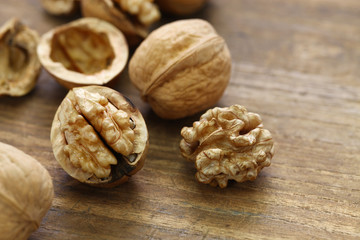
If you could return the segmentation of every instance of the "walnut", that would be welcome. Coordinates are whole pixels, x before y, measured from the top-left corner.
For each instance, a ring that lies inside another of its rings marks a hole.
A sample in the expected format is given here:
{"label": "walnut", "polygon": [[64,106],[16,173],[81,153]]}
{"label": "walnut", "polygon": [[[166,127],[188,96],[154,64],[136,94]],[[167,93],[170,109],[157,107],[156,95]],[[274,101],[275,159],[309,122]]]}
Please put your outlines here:
{"label": "walnut", "polygon": [[149,103],[156,114],[163,118],[170,119],[177,119],[191,115],[208,108],[216,103],[222,95],[227,85],[230,78],[231,68],[231,57],[227,46],[223,38],[218,35],[214,29],[208,22],[198,19],[191,19],[189,20],[180,20],[165,25],[153,31],[141,44],[135,52],[129,63],[129,72],[130,78],[133,83],[141,92],[143,99]]}
{"label": "walnut", "polygon": [[168,13],[171,14],[179,15],[179,16],[192,14],[198,11],[204,6],[207,1],[208,0],[156,0],[156,5],[157,3],[160,9],[160,10]]}
{"label": "walnut", "polygon": [[228,180],[232,179],[238,182],[250,180],[255,180],[261,169],[270,165],[270,161],[274,153],[273,140],[269,130],[263,129],[262,120],[258,114],[249,112],[243,107],[239,105],[235,105],[225,108],[217,108],[211,109],[201,116],[199,121],[194,122],[193,127],[185,127],[180,131],[183,138],[180,143],[181,154],[187,159],[194,162],[197,169],[196,178],[200,182],[223,188],[227,186]]}
{"label": "walnut", "polygon": [[83,18],[58,27],[48,32],[42,36],[37,50],[38,55],[41,63],[48,72],[61,84],[67,88],[89,85],[103,85],[108,84],[120,74],[126,65],[128,57],[128,46],[122,33],[116,28],[110,24],[99,19],[91,18]]}
{"label": "walnut", "polygon": [[40,73],[41,66],[36,53],[36,49],[39,39],[37,32],[28,28],[17,19],[14,18],[6,22],[0,29],[0,95],[21,96],[25,95],[35,87],[39,73]]}
{"label": "walnut", "polygon": [[63,15],[67,16],[75,14],[79,9],[80,6],[79,1],[81,0],[41,0],[42,7],[46,10],[45,11],[52,15]]}
{"label": "walnut", "polygon": [[147,36],[148,32],[148,26],[159,20],[161,16],[157,6],[153,2],[152,0],[81,0],[81,7],[82,15],[86,17],[97,17],[113,24],[124,33],[130,45],[135,46]]}
{"label": "walnut", "polygon": [[115,90],[106,87],[96,86],[72,88],[64,99],[55,114],[51,130],[51,140],[54,154],[57,160],[66,172],[74,178],[82,182],[92,185],[104,187],[112,187],[124,182],[132,175],[142,168],[145,159],[148,146],[148,134],[145,122],[140,112],[133,106],[131,102]]}
{"label": "walnut", "polygon": [[37,160],[14,147],[0,142],[0,220],[0,239],[5,240],[11,240],[15,239],[22,240],[28,239],[31,233],[38,229],[43,218],[51,206],[54,193],[52,180],[48,172]]}

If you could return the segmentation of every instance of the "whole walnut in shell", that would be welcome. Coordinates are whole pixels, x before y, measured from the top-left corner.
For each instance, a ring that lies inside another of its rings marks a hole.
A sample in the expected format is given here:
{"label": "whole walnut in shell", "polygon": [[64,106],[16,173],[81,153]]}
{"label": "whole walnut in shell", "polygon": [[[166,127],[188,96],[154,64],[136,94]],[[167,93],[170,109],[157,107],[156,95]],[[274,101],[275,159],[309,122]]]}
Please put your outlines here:
{"label": "whole walnut in shell", "polygon": [[200,182],[223,188],[227,186],[228,180],[234,180],[238,182],[242,182],[248,180],[255,180],[259,172],[265,167],[269,166],[274,153],[273,139],[269,131],[263,128],[261,119],[258,114],[249,112],[243,107],[239,105],[234,105],[227,108],[218,108],[210,109],[200,117],[200,121],[194,122],[193,127],[185,127],[180,131],[183,138],[180,143],[181,154],[187,159],[194,162],[197,169],[196,178]]}
{"label": "whole walnut in shell", "polygon": [[38,229],[43,218],[51,206],[54,193],[52,180],[47,170],[36,160],[15,147],[0,142],[0,230],[0,239],[5,240],[20,240],[27,239],[31,233]]}
{"label": "whole walnut in shell", "polygon": [[41,66],[36,53],[36,49],[39,39],[37,32],[28,28],[17,19],[14,18],[6,22],[0,29],[0,95],[21,96],[25,95],[35,87],[39,73],[40,73]]}
{"label": "whole walnut in shell", "polygon": [[180,20],[165,25],[153,31],[141,44],[134,53],[129,65],[129,72],[130,78],[133,83],[141,92],[143,99],[149,103],[156,114],[165,119],[176,119],[195,114],[212,106],[219,100],[228,84],[231,72],[231,57],[227,46],[223,38],[218,35],[214,29],[208,22],[198,19],[192,19],[188,20]]}
{"label": "whole walnut in shell", "polygon": [[111,24],[105,21],[94,18],[82,18],[55,28],[46,33],[42,36],[38,46],[37,51],[40,61],[43,66],[60,84],[69,89],[74,87],[90,85],[103,85],[108,84],[119,76],[126,64],[128,59],[128,46],[124,36],[120,31]]}
{"label": "whole walnut in shell", "polygon": [[55,114],[51,130],[51,140],[54,154],[57,160],[65,171],[74,178],[80,181],[91,185],[103,187],[112,187],[124,182],[131,176],[141,169],[144,163],[148,146],[148,134],[145,122],[141,114],[129,100],[115,90],[106,87],[96,86],[72,88],[66,96]]}

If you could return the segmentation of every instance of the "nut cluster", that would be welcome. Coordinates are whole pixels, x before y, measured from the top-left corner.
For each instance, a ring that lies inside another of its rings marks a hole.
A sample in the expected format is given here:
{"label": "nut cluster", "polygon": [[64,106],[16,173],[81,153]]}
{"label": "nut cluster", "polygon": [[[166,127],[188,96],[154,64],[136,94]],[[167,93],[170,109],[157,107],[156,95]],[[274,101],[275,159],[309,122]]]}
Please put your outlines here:
{"label": "nut cluster", "polygon": [[[230,180],[241,182],[255,179],[263,168],[269,166],[274,153],[273,139],[269,131],[263,128],[262,121],[258,114],[249,112],[239,105],[223,108],[208,109],[215,105],[224,93],[231,75],[231,56],[225,41],[207,21],[199,19],[178,20],[162,26],[148,35],[149,26],[160,19],[160,11],[155,3],[159,4],[161,10],[178,15],[191,14],[203,7],[207,0],[158,0],[154,3],[150,0],[40,0],[45,10],[52,15],[69,15],[81,8],[83,18],[55,28],[46,33],[39,39],[38,34],[14,18],[0,27],[0,95],[21,96],[34,89],[41,65],[63,86],[70,89],[58,108],[53,119],[50,138],[55,158],[68,174],[79,181],[96,187],[114,187],[126,181],[143,167],[149,144],[149,137],[146,124],[140,112],[126,97],[109,87],[99,86],[108,84],[118,77],[127,64],[129,52],[128,45],[135,46],[142,42],[129,62],[129,77],[145,101],[149,103],[156,114],[165,119],[179,119],[206,110],[199,120],[193,123],[193,127],[184,127],[181,131],[180,151],[183,157],[195,163],[197,171],[196,177],[199,182],[225,188]],[[26,239],[39,227],[41,220],[50,208],[54,193],[51,177],[45,168],[37,161],[14,147],[0,143],[0,239]]]}
{"label": "nut cluster", "polygon": [[183,156],[187,159],[194,162],[197,169],[196,178],[200,182],[223,188],[227,186],[228,180],[232,179],[241,182],[248,180],[254,180],[262,168],[270,166],[270,161],[274,153],[273,141],[270,132],[262,127],[261,117],[257,114],[249,112],[243,107],[239,105],[234,105],[227,108],[217,108],[211,109],[201,116],[199,121],[193,123],[193,127],[185,127],[180,131],[183,138],[180,143],[180,149]]}

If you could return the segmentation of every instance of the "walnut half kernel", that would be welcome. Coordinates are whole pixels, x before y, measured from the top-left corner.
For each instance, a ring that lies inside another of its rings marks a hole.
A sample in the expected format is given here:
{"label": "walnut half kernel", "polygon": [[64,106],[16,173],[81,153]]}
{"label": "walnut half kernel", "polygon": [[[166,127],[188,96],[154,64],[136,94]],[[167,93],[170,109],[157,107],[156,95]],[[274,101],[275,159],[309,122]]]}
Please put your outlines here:
{"label": "walnut half kernel", "polygon": [[68,16],[73,15],[79,11],[80,5],[79,0],[41,0],[41,4],[45,11],[52,15],[59,16]]}
{"label": "walnut half kernel", "polygon": [[228,180],[233,180],[240,182],[251,180],[255,180],[259,172],[265,167],[270,166],[274,151],[273,140],[269,130],[263,129],[262,120],[258,114],[249,112],[243,107],[239,105],[234,105],[230,107],[210,109],[200,117],[200,121],[193,122],[193,127],[185,127],[180,131],[183,138],[180,143],[181,154],[187,159],[194,162],[197,169],[196,177],[199,182],[223,188],[227,186]]}
{"label": "walnut half kernel", "polygon": [[87,184],[105,187],[112,187],[124,182],[132,175],[142,168],[145,159],[148,146],[148,134],[145,122],[139,110],[135,108],[131,102],[115,90],[106,87],[95,86],[72,88],[62,102],[57,111],[54,118],[51,131],[51,140],[54,153],[57,160],[66,172],[76,179]]}
{"label": "walnut half kernel", "polygon": [[81,12],[84,17],[93,17],[101,19],[111,23],[124,33],[130,46],[137,46],[148,34],[149,26],[159,20],[161,16],[160,12],[156,4],[153,3],[153,0],[81,0]]}

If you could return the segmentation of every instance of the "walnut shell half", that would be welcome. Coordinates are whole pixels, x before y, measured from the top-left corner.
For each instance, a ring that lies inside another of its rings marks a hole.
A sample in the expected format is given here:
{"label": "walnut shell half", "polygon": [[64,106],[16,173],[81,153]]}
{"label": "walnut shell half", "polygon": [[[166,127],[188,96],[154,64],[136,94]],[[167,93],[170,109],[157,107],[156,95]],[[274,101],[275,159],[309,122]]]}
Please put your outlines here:
{"label": "walnut shell half", "polygon": [[47,170],[36,160],[15,147],[0,142],[0,230],[0,239],[5,240],[27,240],[31,233],[38,229],[43,218],[51,206],[54,193],[52,180]]}
{"label": "walnut shell half", "polygon": [[82,182],[92,185],[104,187],[112,187],[124,182],[132,175],[142,168],[146,156],[148,145],[148,134],[145,122],[139,110],[135,108],[129,100],[116,91],[107,87],[95,86],[72,88],[64,99],[55,114],[51,130],[51,140],[54,154],[57,160],[66,172],[74,178]]}
{"label": "walnut shell half", "polygon": [[213,106],[221,97],[229,81],[231,72],[231,59],[229,50],[223,38],[218,35],[214,29],[208,22],[198,19],[191,19],[189,20],[180,20],[165,25],[153,31],[141,44],[135,52],[129,63],[129,73],[131,81],[141,92],[143,99],[149,103],[156,114],[165,119],[176,119],[192,115]]}
{"label": "walnut shell half", "polygon": [[111,24],[96,18],[83,18],[58,27],[44,34],[41,38],[37,51],[41,63],[48,72],[61,84],[67,88],[90,85],[104,85],[115,79],[123,70],[127,62],[128,56],[128,46],[122,33]]}
{"label": "walnut shell half", "polygon": [[95,17],[102,19],[111,23],[123,32],[127,39],[130,46],[134,46],[140,43],[148,34],[148,26],[159,20],[161,16],[157,6],[153,2],[152,0],[81,0],[81,9],[83,17]]}
{"label": "walnut shell half", "polygon": [[0,29],[0,95],[21,96],[25,95],[35,87],[39,73],[40,73],[41,66],[36,53],[36,49],[39,39],[37,32],[28,28],[17,19],[14,18],[6,22]]}
{"label": "walnut shell half", "polygon": [[273,139],[269,131],[263,128],[261,119],[258,114],[249,112],[243,107],[239,105],[234,105],[227,108],[217,108],[211,109],[201,116],[199,121],[193,123],[193,127],[185,127],[180,131],[183,138],[180,143],[181,154],[187,159],[194,162],[197,169],[196,178],[200,182],[223,188],[227,186],[228,180],[232,179],[241,182],[248,180],[255,180],[259,172],[265,167],[269,166],[274,153]]}

